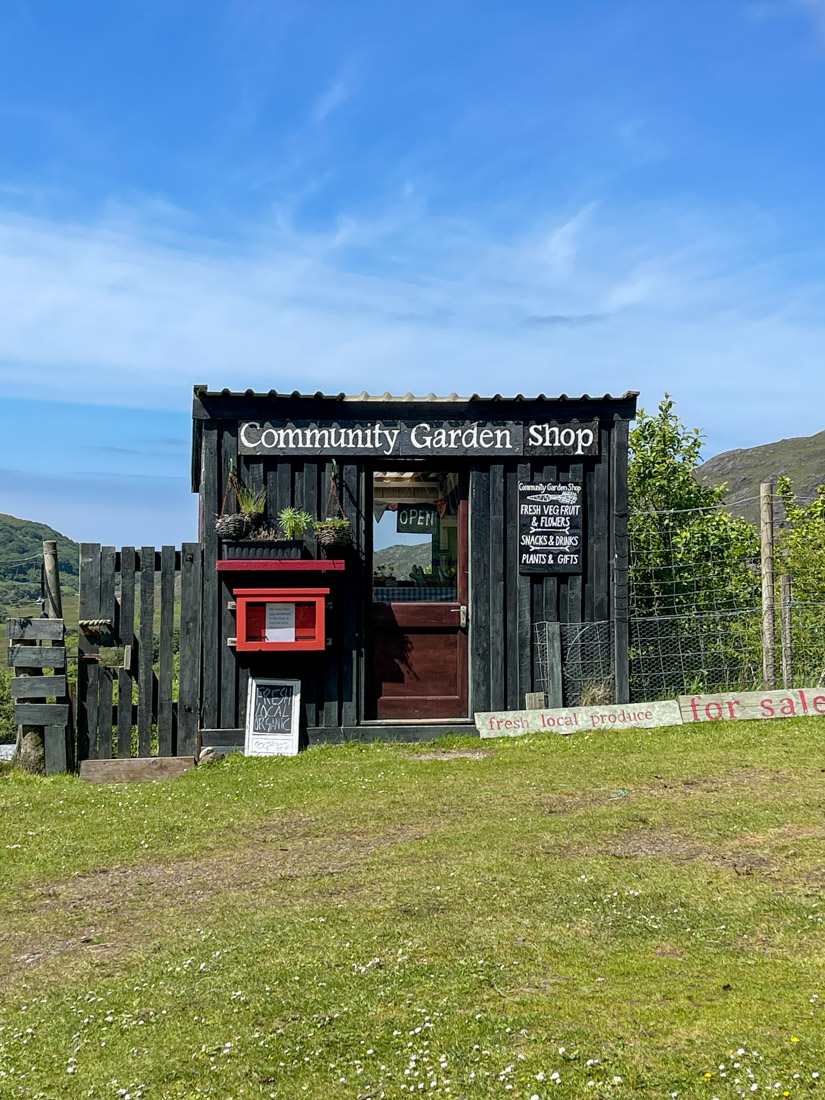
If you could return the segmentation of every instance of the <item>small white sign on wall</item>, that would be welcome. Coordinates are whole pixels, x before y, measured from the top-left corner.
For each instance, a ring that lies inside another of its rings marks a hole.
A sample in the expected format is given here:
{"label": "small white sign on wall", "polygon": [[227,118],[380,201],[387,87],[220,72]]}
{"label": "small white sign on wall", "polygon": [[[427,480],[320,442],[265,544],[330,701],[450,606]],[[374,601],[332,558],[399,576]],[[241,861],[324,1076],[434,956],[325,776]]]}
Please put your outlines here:
{"label": "small white sign on wall", "polygon": [[250,678],[248,691],[244,753],[249,756],[297,755],[299,747],[300,711],[300,681]]}
{"label": "small white sign on wall", "polygon": [[285,603],[275,602],[266,604],[265,635],[266,642],[280,642],[295,643],[295,616],[296,608],[294,603]]}

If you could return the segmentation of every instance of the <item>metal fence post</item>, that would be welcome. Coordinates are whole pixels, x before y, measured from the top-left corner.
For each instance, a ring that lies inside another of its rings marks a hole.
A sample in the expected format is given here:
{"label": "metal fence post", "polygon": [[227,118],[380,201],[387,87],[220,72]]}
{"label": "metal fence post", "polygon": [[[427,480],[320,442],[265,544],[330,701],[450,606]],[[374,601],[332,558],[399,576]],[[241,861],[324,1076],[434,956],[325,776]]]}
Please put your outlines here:
{"label": "metal fence post", "polygon": [[793,685],[793,645],[792,622],[792,591],[791,578],[789,574],[782,574],[780,578],[781,597],[780,610],[780,630],[781,638],[783,686],[789,690]]}
{"label": "metal fence post", "polygon": [[774,565],[774,530],[773,485],[769,481],[760,484],[760,519],[762,619],[763,680],[765,689],[772,690],[776,688],[775,636],[776,624],[775,620]]}

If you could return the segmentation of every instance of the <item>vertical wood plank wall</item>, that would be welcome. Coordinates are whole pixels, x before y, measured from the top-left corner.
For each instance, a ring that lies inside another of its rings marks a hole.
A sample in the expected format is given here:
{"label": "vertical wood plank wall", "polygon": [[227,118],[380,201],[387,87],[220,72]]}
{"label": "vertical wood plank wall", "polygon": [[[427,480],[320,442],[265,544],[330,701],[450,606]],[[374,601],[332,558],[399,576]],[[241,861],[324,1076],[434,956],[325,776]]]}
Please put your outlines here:
{"label": "vertical wood plank wall", "polygon": [[[605,621],[613,618],[614,555],[623,551],[624,602],[626,606],[626,488],[626,465],[611,477],[611,468],[627,439],[627,422],[602,423],[599,458],[582,461],[537,459],[506,463],[472,461],[470,466],[471,656],[471,711],[523,707],[525,694],[536,684],[534,625],[545,620],[566,623]],[[583,533],[585,556],[582,574],[519,575],[516,532],[518,524],[518,481],[583,480],[585,508]],[[614,441],[617,429],[624,432],[624,440]],[[625,681],[618,676],[617,687]]]}
{"label": "vertical wood plank wall", "polygon": [[[627,602],[626,470],[628,421],[592,412],[601,422],[599,456],[587,459],[539,457],[521,460],[445,459],[467,469],[470,517],[470,710],[519,708],[536,683],[534,624],[547,620],[569,623],[615,620]],[[368,673],[371,540],[372,536],[371,477],[375,461],[338,462],[338,487],[344,509],[353,523],[354,546],[344,574],[301,574],[302,581],[290,580],[287,572],[266,583],[279,587],[307,583],[332,587],[328,631],[334,646],[319,654],[279,654],[275,670],[271,656],[237,653],[225,641],[235,633],[233,613],[227,609],[238,575],[215,572],[219,549],[213,519],[220,511],[231,461],[248,483],[267,486],[267,523],[276,527],[279,509],[290,504],[320,516],[325,510],[332,467],[331,461],[306,457],[289,460],[237,455],[237,420],[203,420],[200,482],[205,520],[203,535],[203,728],[242,728],[249,675],[300,678],[302,685],[303,726],[310,730],[355,726],[364,720],[364,682]],[[585,500],[583,572],[579,575],[522,576],[518,573],[517,518],[519,480],[583,480]],[[626,629],[619,618],[614,625],[614,642],[620,663],[627,660]],[[618,699],[626,689],[626,669],[617,670]]]}
{"label": "vertical wood plank wall", "polygon": [[[362,718],[365,607],[372,594],[367,574],[367,553],[372,534],[371,493],[362,465],[339,460],[335,478],[340,501],[353,526],[353,549],[348,552],[346,574],[279,574],[266,580],[269,587],[300,587],[308,584],[332,588],[327,633],[337,643],[322,652],[307,654],[279,653],[275,669],[271,655],[238,652],[225,639],[235,636],[235,615],[229,607],[235,587],[244,586],[236,574],[216,572],[220,546],[210,517],[219,514],[231,458],[244,481],[267,488],[266,523],[277,528],[279,511],[289,504],[317,516],[325,512],[332,475],[332,460],[305,458],[294,461],[263,460],[237,454],[237,422],[207,422],[203,428],[201,481],[205,520],[203,535],[203,728],[241,728],[244,724],[249,677],[275,676],[301,679],[302,725],[308,729],[354,726]],[[334,500],[330,506],[333,514],[338,515]],[[310,553],[318,549],[310,542]]]}

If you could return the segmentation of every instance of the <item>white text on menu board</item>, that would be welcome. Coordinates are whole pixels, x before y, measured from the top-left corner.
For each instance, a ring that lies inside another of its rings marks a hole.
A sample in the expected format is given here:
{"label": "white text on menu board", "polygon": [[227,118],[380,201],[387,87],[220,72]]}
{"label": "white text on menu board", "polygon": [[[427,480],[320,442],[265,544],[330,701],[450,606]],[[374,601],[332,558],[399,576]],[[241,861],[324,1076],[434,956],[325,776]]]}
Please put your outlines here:
{"label": "white text on menu board", "polygon": [[581,557],[581,519],[582,507],[581,498],[582,486],[578,483],[519,483],[519,517],[520,567],[524,570],[552,570],[557,568],[572,571],[580,567]]}

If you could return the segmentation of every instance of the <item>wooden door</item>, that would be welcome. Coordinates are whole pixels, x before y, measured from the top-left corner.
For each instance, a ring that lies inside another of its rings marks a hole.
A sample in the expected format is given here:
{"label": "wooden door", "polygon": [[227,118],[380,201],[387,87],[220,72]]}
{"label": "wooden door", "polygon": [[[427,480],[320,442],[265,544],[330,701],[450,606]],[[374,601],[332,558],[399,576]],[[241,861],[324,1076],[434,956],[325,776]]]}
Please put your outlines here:
{"label": "wooden door", "polygon": [[[371,717],[378,719],[444,719],[466,717],[468,709],[468,671],[467,614],[468,587],[466,478],[458,475],[449,503],[445,502],[451,514],[441,517],[441,525],[454,524],[455,538],[451,531],[445,533],[450,562],[445,581],[436,579],[446,570],[423,574],[419,566],[418,583],[412,584],[396,577],[397,584],[383,584],[377,578],[373,592],[369,697]],[[454,569],[455,584],[449,584]],[[439,552],[433,548],[433,561]],[[431,576],[436,583],[426,583]]]}

